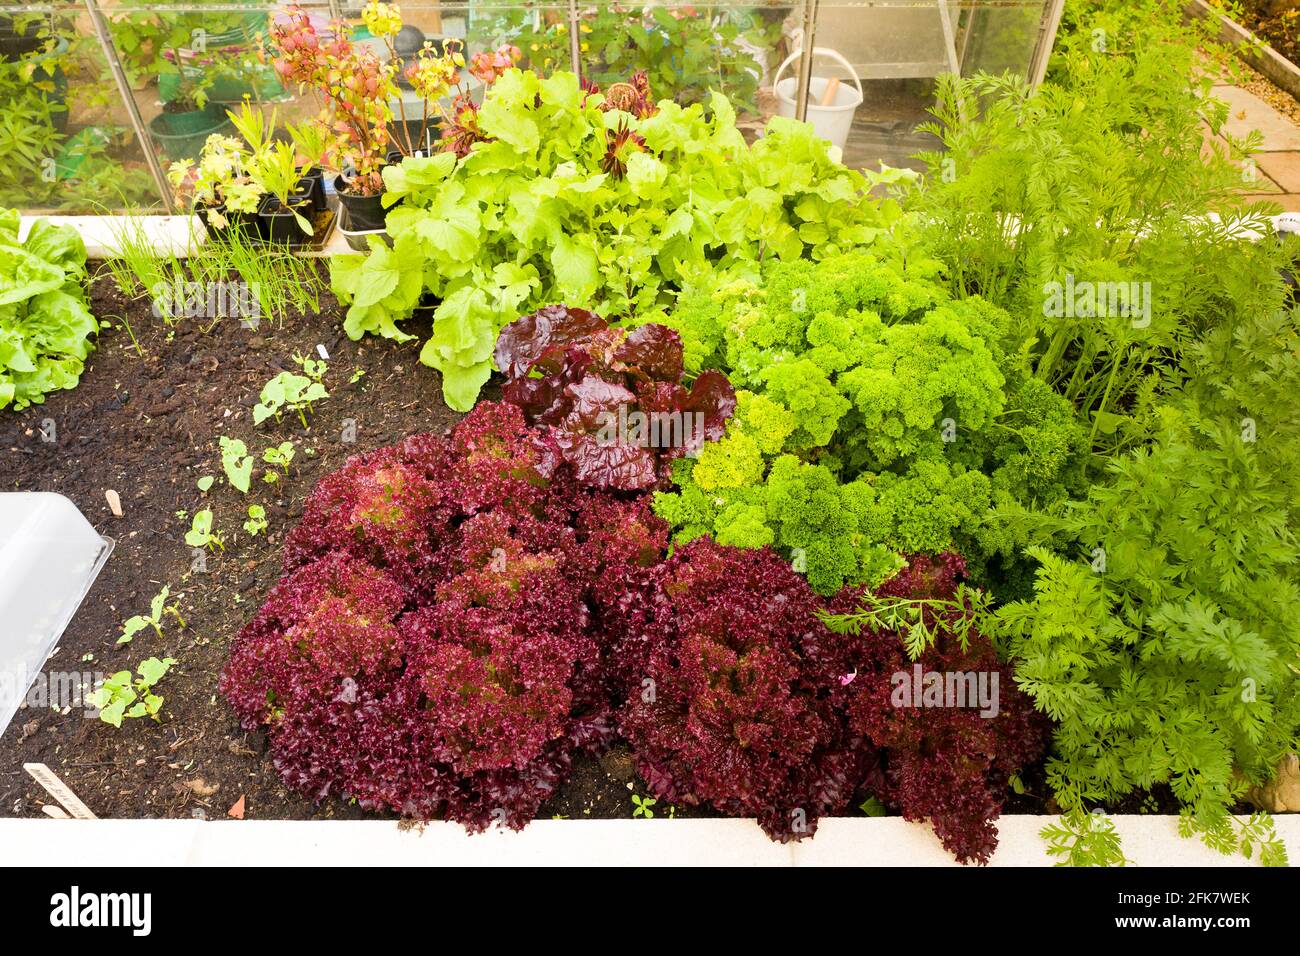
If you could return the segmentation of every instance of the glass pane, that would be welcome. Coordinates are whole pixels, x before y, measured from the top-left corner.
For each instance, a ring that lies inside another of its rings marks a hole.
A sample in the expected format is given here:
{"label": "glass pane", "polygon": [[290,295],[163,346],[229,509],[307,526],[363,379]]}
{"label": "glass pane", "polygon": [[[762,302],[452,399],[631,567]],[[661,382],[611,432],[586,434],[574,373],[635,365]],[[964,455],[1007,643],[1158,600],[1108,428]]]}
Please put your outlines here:
{"label": "glass pane", "polygon": [[1041,0],[879,0],[875,2],[822,2],[819,7],[815,38],[816,49],[807,118],[844,147],[843,161],[854,167],[876,167],[881,161],[891,166],[921,168],[914,155],[938,145],[932,137],[917,131],[918,125],[928,120],[935,93],[935,79],[942,74],[969,76],[977,72],[1011,73],[1027,78],[1047,4]]}
{"label": "glass pane", "polygon": [[128,206],[154,206],[161,199],[102,51],[81,4],[0,7],[0,154],[0,206],[15,207],[25,212],[91,213]]}

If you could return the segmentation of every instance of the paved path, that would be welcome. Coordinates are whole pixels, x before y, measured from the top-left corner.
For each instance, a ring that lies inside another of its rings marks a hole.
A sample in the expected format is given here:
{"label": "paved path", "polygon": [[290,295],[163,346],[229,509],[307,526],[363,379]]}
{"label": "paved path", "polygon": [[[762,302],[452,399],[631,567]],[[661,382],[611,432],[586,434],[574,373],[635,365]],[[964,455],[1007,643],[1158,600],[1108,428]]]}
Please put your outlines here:
{"label": "paved path", "polygon": [[[1300,213],[1300,125],[1250,91],[1231,85],[1218,85],[1213,88],[1213,94],[1227,103],[1230,110],[1226,131],[1235,136],[1243,136],[1253,130],[1259,130],[1263,135],[1263,145],[1254,158],[1256,164],[1255,181],[1246,190],[1250,198],[1273,201],[1281,205],[1284,211]],[[1221,137],[1214,137],[1222,143]]]}

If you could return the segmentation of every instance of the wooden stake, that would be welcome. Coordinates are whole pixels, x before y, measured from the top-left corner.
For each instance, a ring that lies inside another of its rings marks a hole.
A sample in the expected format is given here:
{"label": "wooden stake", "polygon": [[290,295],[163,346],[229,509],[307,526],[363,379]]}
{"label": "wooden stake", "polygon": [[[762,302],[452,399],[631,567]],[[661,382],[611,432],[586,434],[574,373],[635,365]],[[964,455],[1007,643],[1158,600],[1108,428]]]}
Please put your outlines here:
{"label": "wooden stake", "polygon": [[42,763],[25,763],[22,768],[30,775],[76,819],[98,819],[95,815],[49,767]]}

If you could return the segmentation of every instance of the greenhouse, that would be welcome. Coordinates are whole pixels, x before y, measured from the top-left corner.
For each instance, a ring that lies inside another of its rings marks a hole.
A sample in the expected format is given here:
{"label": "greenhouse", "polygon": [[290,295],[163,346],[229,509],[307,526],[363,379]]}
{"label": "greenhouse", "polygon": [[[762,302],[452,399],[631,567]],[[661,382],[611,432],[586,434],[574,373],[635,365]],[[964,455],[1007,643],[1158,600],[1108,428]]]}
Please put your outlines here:
{"label": "greenhouse", "polygon": [[[121,845],[149,844],[161,863],[490,864],[1284,867],[1300,849],[1300,414],[1300,5],[1292,0],[897,0],[598,4],[574,2],[74,2],[0,3],[0,821],[0,860],[110,867]],[[82,905],[75,887],[39,920],[74,927]],[[1249,910],[1181,911],[1167,898],[1170,919],[1236,919]],[[1098,920],[1127,914],[1109,893]]]}

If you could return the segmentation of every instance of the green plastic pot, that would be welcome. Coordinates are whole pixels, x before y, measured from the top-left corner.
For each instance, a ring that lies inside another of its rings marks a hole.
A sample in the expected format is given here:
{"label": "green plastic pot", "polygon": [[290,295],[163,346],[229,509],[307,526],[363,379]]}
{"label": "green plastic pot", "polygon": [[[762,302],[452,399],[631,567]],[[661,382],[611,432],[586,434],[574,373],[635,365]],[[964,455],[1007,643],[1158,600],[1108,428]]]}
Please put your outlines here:
{"label": "green plastic pot", "polygon": [[[161,148],[165,156],[172,161],[197,157],[209,136],[215,133],[228,134],[234,131],[233,124],[224,117],[209,113],[206,117],[206,124],[181,133],[173,132],[166,122],[167,114],[160,114],[150,121],[149,130],[151,137]],[[195,114],[180,114],[190,116]]]}
{"label": "green plastic pot", "polygon": [[[219,104],[239,104],[246,96],[253,99],[272,100],[284,96],[286,91],[271,68],[257,67],[240,76],[222,76],[207,91],[209,102]],[[158,87],[160,97],[165,103],[175,98],[180,84],[178,75],[173,72],[160,76]],[[186,76],[197,81],[202,75],[202,70],[186,66]]]}
{"label": "green plastic pot", "polygon": [[190,136],[213,128],[226,120],[224,114],[215,104],[209,103],[199,110],[180,112],[168,112],[164,110],[158,117],[161,131],[176,136]]}

